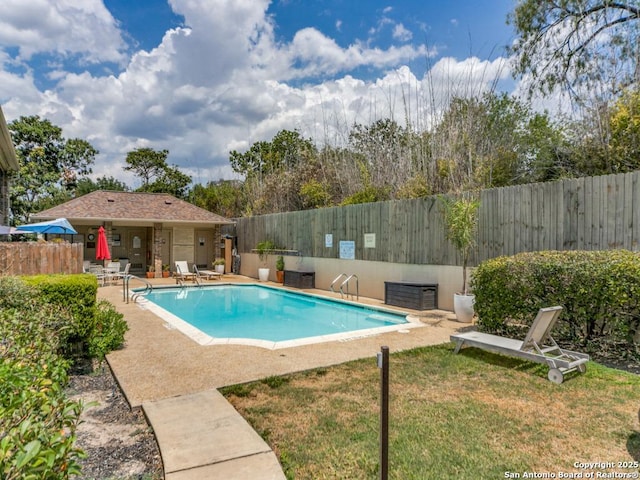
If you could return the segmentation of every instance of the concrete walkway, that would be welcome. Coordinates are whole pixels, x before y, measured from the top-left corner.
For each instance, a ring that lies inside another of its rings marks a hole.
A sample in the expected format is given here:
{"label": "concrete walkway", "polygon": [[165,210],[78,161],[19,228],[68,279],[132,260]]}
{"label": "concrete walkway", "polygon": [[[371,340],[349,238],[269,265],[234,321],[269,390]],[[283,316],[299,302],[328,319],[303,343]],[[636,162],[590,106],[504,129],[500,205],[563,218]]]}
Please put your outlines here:
{"label": "concrete walkway", "polygon": [[[154,432],[160,448],[167,480],[236,479],[285,479],[284,475],[275,455],[268,446],[216,389],[225,386],[263,379],[267,377],[334,365],[361,358],[374,358],[382,345],[388,346],[392,352],[448,342],[450,335],[466,325],[452,321],[450,312],[432,311],[423,319],[424,327],[343,341],[317,344],[274,350],[242,345],[199,345],[138,304],[123,302],[122,286],[99,287],[98,296],[110,301],[125,317],[129,325],[125,347],[108,355],[107,360],[131,408],[142,407]],[[254,281],[241,276],[225,275],[225,281],[243,282]],[[365,303],[383,305],[379,300],[361,299]],[[157,279],[154,283],[172,284],[173,280]],[[332,295],[315,289],[313,293]]]}
{"label": "concrete walkway", "polygon": [[162,455],[166,480],[252,479],[279,480],[285,478],[276,456],[267,444],[237,412],[217,390],[208,391],[143,404],[144,411],[154,430]]}

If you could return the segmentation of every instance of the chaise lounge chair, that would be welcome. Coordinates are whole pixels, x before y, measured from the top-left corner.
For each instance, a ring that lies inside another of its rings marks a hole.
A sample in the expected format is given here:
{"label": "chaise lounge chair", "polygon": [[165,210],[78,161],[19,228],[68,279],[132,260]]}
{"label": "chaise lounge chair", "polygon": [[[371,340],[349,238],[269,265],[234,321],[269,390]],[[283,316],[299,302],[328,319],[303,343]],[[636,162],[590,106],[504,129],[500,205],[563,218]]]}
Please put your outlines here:
{"label": "chaise lounge chair", "polygon": [[550,334],[562,310],[562,306],[555,306],[540,309],[523,341],[474,331],[453,335],[449,338],[456,343],[454,353],[458,353],[464,344],[481,349],[549,365],[548,379],[553,382],[559,384],[563,382],[565,374],[576,370],[583,374],[586,370],[586,364],[589,360],[589,355],[562,349],[557,344]]}
{"label": "chaise lounge chair", "polygon": [[217,279],[222,277],[222,274],[218,272],[210,270],[200,270],[194,263],[193,268],[193,273],[199,278],[203,278],[207,280]]}
{"label": "chaise lounge chair", "polygon": [[176,272],[175,270],[174,275],[176,279],[176,283],[187,280],[196,281],[196,274],[189,271],[187,261],[175,261]]}

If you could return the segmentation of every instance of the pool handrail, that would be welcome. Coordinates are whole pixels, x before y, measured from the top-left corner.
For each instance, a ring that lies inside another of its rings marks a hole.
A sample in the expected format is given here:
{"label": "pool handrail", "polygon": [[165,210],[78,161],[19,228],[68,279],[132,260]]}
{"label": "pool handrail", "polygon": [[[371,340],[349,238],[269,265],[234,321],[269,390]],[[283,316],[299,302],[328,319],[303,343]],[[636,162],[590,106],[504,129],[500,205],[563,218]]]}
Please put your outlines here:
{"label": "pool handrail", "polygon": [[[356,282],[356,299],[359,300],[359,287],[358,278],[356,274],[351,274],[344,280],[340,286],[340,292],[342,296],[343,299],[344,297],[344,293],[343,288],[346,284],[347,288],[346,294],[348,298],[349,294],[350,295],[349,287],[349,283],[352,278],[355,278]],[[351,295],[353,299],[353,294],[351,294]]]}
{"label": "pool handrail", "polygon": [[333,292],[335,293],[334,286],[342,277],[347,277],[347,275],[346,273],[342,273],[334,279],[330,285],[329,289]]}
{"label": "pool handrail", "polygon": [[139,280],[141,282],[145,284],[145,289],[139,292],[135,292],[130,298],[135,302],[141,296],[147,295],[153,288],[152,284],[146,280],[142,278],[132,274],[128,274],[123,277],[123,301],[127,300],[126,303],[129,303],[129,297],[128,293],[129,289],[129,283],[131,279]]}

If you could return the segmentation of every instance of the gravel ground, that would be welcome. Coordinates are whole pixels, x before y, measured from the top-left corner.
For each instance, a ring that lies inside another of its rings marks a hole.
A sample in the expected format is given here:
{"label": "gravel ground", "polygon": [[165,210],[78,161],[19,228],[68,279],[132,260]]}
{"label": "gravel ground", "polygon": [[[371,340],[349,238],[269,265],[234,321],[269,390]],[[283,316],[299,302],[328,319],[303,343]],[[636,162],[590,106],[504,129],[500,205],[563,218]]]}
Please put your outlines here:
{"label": "gravel ground", "polygon": [[88,457],[81,460],[82,475],[75,478],[90,480],[155,480],[163,478],[163,469],[160,453],[153,433],[147,422],[141,409],[131,410],[106,363],[93,367],[86,365],[82,366],[71,372],[68,393],[71,398],[82,400],[85,406],[77,432],[77,446],[84,450]]}

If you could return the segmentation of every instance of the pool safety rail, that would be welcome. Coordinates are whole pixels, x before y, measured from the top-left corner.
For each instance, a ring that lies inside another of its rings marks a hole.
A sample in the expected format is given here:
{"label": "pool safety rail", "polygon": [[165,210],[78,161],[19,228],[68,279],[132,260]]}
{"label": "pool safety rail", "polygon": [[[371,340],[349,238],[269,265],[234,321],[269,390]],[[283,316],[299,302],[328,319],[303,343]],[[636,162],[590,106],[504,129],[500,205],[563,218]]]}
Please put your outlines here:
{"label": "pool safety rail", "polygon": [[[355,279],[356,289],[356,299],[359,300],[359,287],[358,278],[356,274],[347,275],[346,273],[342,273],[334,279],[329,288],[332,292],[336,293],[334,287],[338,282],[344,278],[342,282],[339,287],[339,291],[343,300],[346,294],[347,297],[348,298],[350,294],[353,300],[353,293],[350,293],[349,286],[351,280]],[[346,292],[345,294],[344,288],[346,285]]]}
{"label": "pool safety rail", "polygon": [[145,296],[152,291],[153,287],[151,283],[144,279],[131,274],[128,274],[123,277],[123,300],[128,304],[130,299],[128,294],[129,290],[129,285],[131,280],[137,280],[144,284],[145,286],[144,290],[142,290],[131,295],[131,300],[135,303],[139,297]]}

